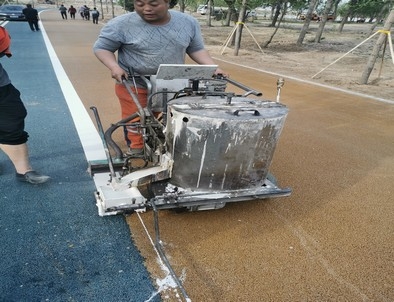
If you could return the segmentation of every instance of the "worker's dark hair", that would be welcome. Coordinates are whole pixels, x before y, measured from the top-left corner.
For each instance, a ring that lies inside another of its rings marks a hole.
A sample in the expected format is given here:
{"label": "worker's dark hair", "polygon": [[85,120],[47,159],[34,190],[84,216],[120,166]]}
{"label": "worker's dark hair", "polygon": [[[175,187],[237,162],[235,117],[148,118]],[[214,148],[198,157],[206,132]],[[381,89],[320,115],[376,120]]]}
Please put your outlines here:
{"label": "worker's dark hair", "polygon": [[172,8],[176,6],[178,2],[178,0],[169,0],[169,7]]}

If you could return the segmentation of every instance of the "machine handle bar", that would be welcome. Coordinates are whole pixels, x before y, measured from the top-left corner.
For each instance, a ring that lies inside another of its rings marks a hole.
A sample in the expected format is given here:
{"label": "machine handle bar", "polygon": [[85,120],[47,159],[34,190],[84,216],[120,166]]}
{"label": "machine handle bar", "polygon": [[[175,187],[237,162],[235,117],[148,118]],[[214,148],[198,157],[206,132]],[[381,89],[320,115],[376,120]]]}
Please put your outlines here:
{"label": "machine handle bar", "polygon": [[253,111],[253,115],[256,116],[260,116],[260,114],[258,110],[248,109],[237,109],[239,110],[235,110],[233,113],[233,115],[238,116],[239,116],[239,112],[241,111],[245,112],[246,111]]}
{"label": "machine handle bar", "polygon": [[93,112],[95,117],[99,132],[104,148],[105,154],[107,158],[110,171],[112,177],[115,178],[116,175],[115,172],[111,156],[109,150],[107,142],[105,138],[105,134],[102,125],[101,120],[96,107],[95,106],[91,106],[90,108]]}
{"label": "machine handle bar", "polygon": [[240,88],[247,92],[246,93],[244,96],[246,96],[252,94],[259,97],[263,95],[262,92],[257,91],[249,87],[238,82],[228,78],[229,77],[223,77],[222,75],[221,79],[223,79],[229,83],[239,88]]}

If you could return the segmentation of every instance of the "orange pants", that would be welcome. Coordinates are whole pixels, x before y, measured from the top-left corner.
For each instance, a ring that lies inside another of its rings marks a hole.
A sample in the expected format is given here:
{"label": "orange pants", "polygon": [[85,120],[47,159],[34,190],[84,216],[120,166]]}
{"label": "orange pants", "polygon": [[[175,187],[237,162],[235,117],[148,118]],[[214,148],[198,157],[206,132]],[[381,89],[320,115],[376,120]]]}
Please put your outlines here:
{"label": "orange pants", "polygon": [[[127,117],[137,112],[138,112],[138,108],[124,84],[115,84],[115,92],[120,102],[122,119]],[[143,139],[138,127],[132,126],[128,126],[124,128],[124,134],[127,146],[130,148],[137,149],[144,148]],[[147,90],[142,88],[138,88],[137,90],[133,87],[131,87],[132,91],[137,95],[139,103],[140,103],[143,109],[147,106]],[[138,122],[140,118],[136,118],[130,121],[133,122]]]}

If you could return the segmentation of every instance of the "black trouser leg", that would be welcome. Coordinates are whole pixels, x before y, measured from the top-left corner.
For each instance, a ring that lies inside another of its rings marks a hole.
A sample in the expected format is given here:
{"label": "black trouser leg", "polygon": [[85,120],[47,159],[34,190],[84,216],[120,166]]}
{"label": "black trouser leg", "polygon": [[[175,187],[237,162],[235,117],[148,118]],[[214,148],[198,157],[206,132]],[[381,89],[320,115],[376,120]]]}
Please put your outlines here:
{"label": "black trouser leg", "polygon": [[25,119],[27,112],[25,107],[20,97],[20,92],[11,84],[5,85],[7,86],[0,87],[0,144],[13,145],[17,145],[25,143],[27,141],[28,135],[24,130],[25,123]]}
{"label": "black trouser leg", "polygon": [[29,20],[28,19],[28,23],[32,31],[34,31],[35,30],[33,25],[33,21]]}

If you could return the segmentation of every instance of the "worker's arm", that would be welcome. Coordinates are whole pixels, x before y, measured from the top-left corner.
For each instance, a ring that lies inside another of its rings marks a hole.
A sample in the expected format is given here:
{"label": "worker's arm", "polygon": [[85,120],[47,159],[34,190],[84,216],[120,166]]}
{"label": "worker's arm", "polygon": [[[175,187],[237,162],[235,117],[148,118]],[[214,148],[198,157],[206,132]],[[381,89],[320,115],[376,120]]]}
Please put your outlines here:
{"label": "worker's arm", "polygon": [[[202,50],[197,51],[189,54],[190,58],[197,63],[203,65],[217,65],[212,58],[209,53],[206,49],[202,49]],[[215,72],[215,74],[220,74],[225,75],[222,69],[218,68],[217,68]]]}
{"label": "worker's arm", "polygon": [[126,71],[121,68],[118,64],[114,53],[110,51],[99,49],[94,52],[97,58],[109,69],[111,73],[111,77],[118,81],[118,82],[122,82],[122,78],[126,78],[127,80],[128,75]]}

